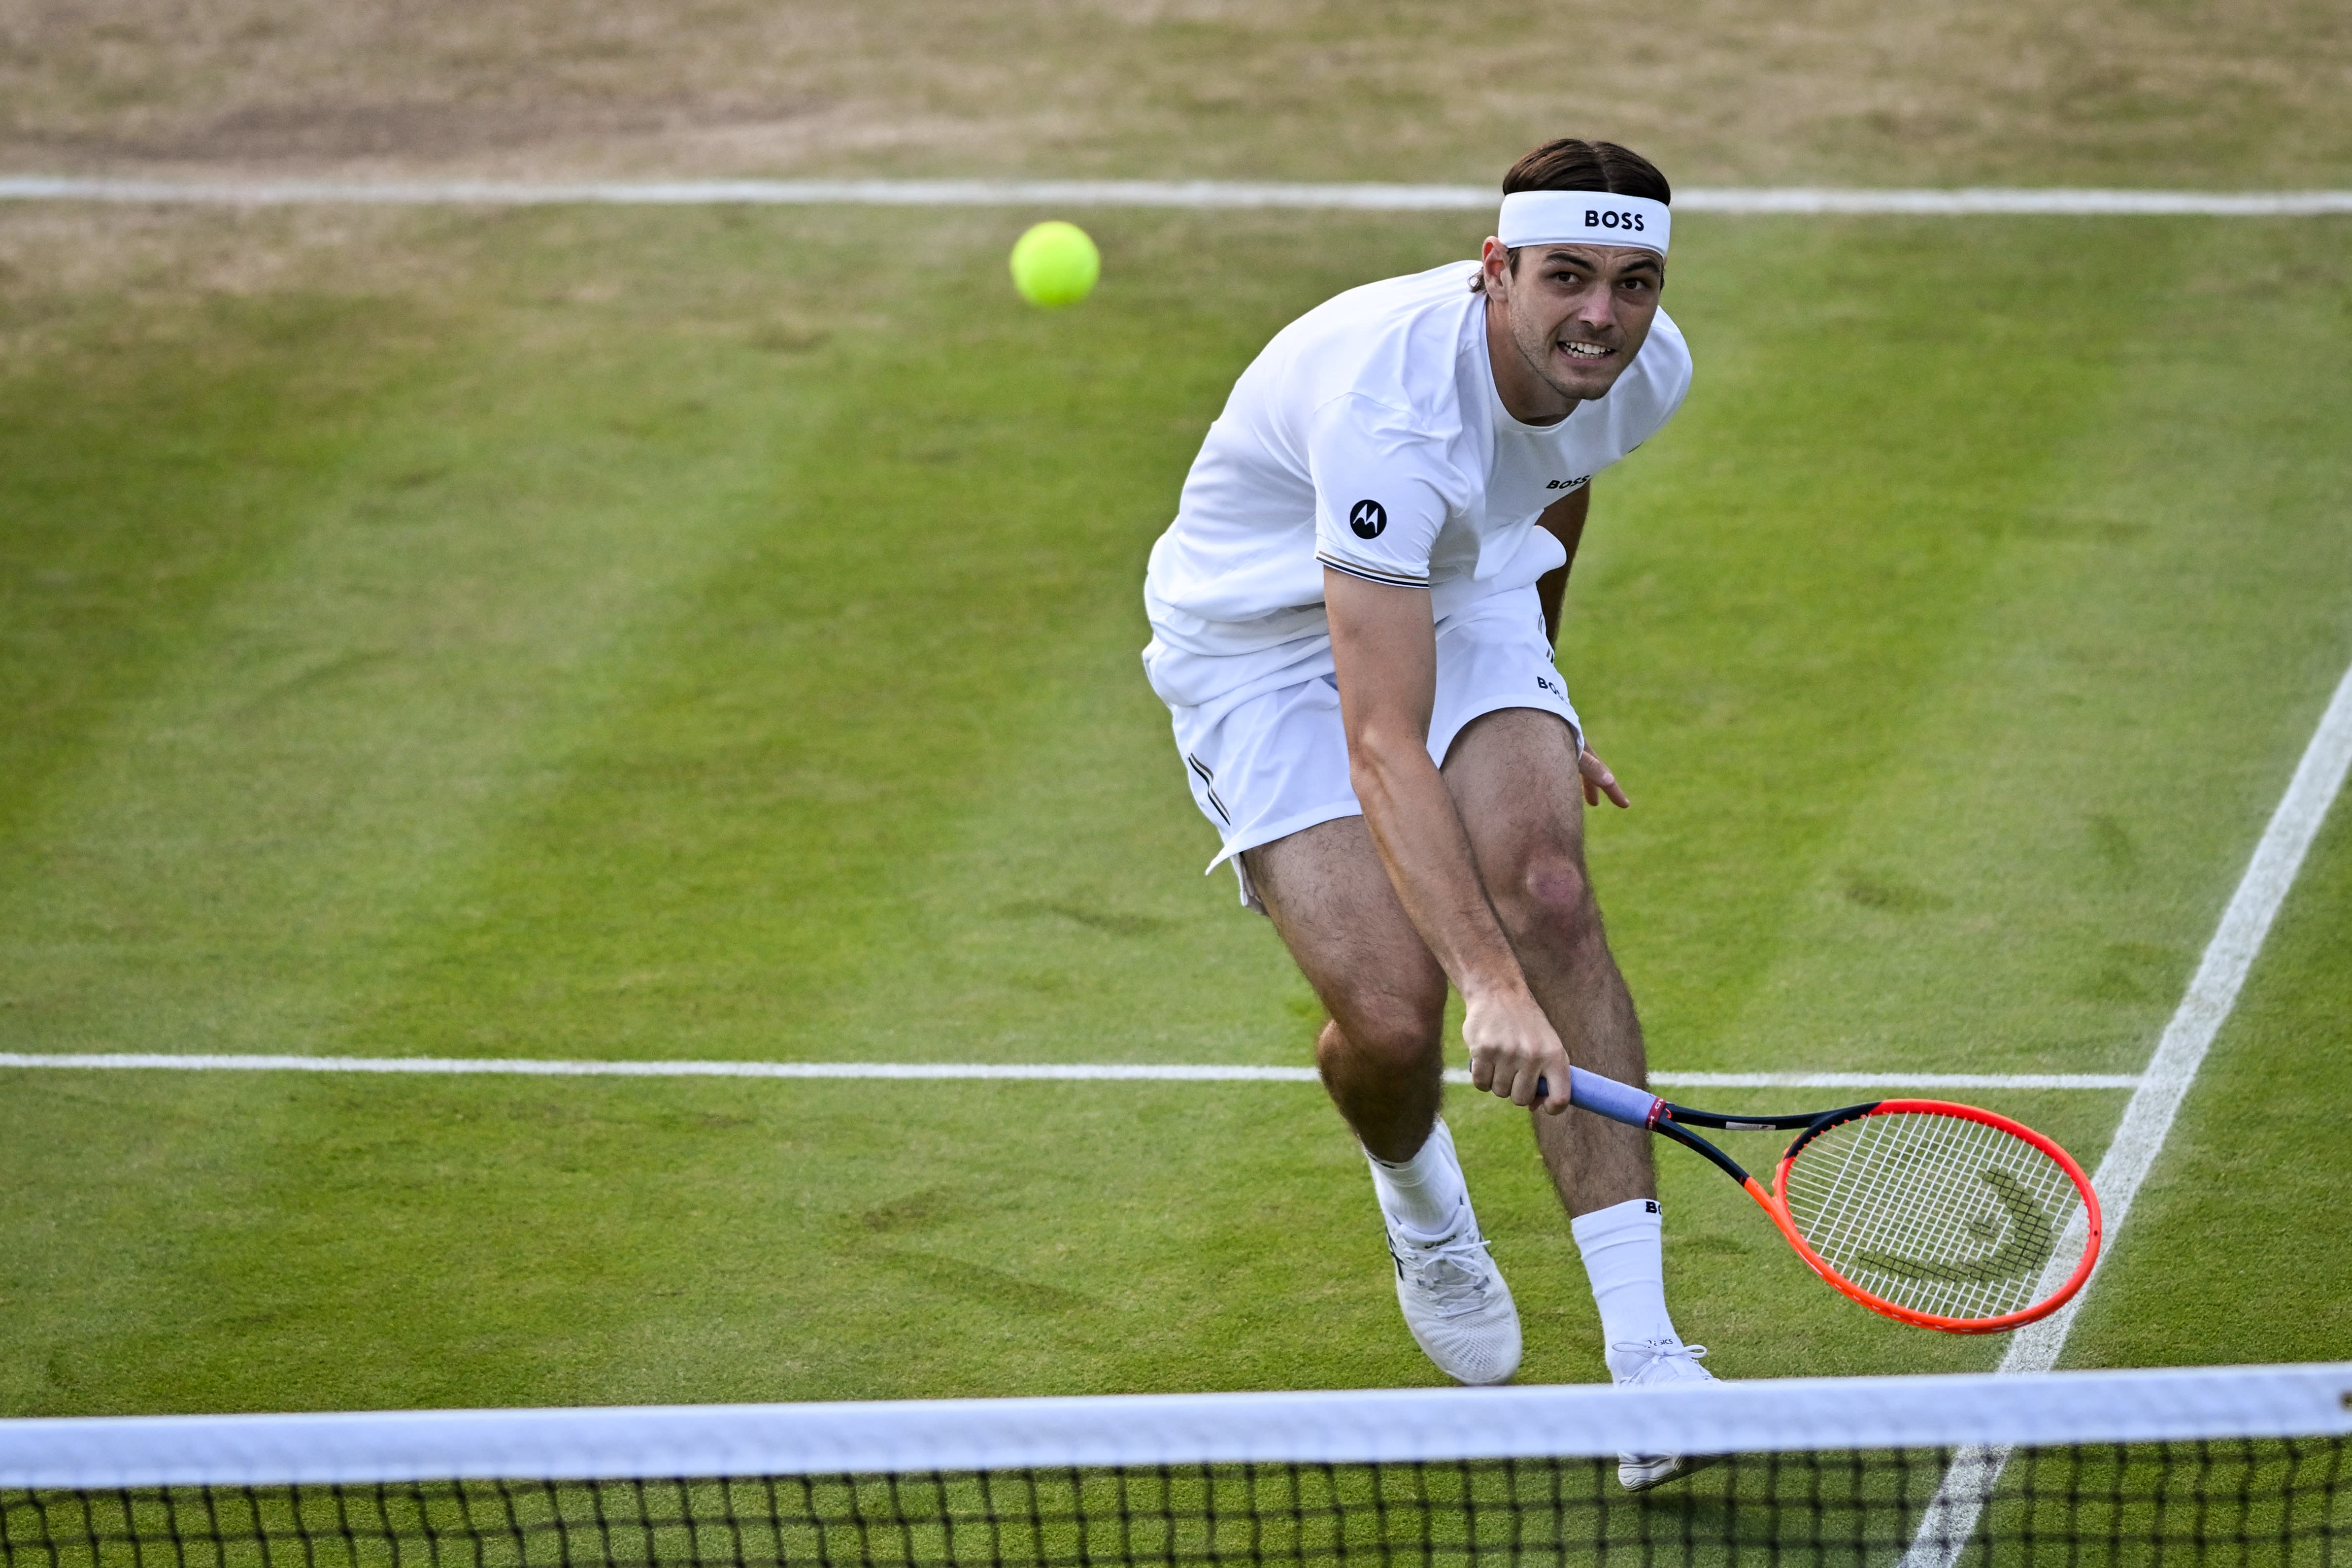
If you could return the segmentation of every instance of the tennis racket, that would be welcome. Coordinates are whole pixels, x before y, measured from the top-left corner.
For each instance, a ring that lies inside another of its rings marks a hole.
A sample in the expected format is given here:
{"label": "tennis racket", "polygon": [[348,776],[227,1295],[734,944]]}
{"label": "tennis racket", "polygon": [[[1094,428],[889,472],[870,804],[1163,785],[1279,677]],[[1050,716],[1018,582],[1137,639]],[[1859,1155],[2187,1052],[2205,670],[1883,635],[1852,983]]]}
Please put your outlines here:
{"label": "tennis racket", "polygon": [[[2103,1224],[2096,1194],[2077,1163],[2053,1141],[2008,1118],[1975,1107],[1931,1100],[1891,1099],[1790,1115],[1723,1115],[1671,1103],[1643,1090],[1571,1066],[1570,1103],[1585,1111],[1665,1136],[1707,1157],[1746,1190],[1809,1266],[1828,1283],[1867,1308],[1908,1324],[1954,1333],[1984,1333],[2011,1330],[2053,1312],[2078,1291],[2095,1267]],[[1769,1189],[1692,1127],[1733,1131],[1796,1130]]]}

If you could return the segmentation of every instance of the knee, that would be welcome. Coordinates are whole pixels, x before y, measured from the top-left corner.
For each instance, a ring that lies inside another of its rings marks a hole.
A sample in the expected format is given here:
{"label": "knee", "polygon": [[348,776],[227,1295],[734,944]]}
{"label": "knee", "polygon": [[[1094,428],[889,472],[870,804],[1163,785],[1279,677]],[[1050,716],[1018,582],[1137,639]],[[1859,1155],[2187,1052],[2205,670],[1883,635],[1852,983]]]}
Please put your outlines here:
{"label": "knee", "polygon": [[1354,998],[1343,1010],[1345,1024],[1337,1017],[1327,1025],[1318,1041],[1318,1059],[1328,1064],[1335,1053],[1345,1053],[1360,1064],[1385,1074],[1409,1075],[1441,1066],[1444,996],[1442,988],[1430,997],[1389,994]]}
{"label": "knee", "polygon": [[1521,866],[1517,878],[1496,898],[1498,913],[1515,941],[1536,941],[1557,946],[1578,946],[1601,938],[1600,913],[1584,870],[1570,854],[1547,851],[1529,857]]}

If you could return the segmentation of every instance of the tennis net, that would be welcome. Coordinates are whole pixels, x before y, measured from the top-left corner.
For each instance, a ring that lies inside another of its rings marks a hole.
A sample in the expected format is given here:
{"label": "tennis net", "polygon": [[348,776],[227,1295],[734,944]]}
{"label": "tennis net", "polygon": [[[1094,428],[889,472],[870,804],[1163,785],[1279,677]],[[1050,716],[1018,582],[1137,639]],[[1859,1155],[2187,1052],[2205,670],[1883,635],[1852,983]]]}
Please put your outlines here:
{"label": "tennis net", "polygon": [[[7,1568],[729,1568],[804,1563],[882,1568],[1055,1568],[1096,1564],[1887,1563],[1938,1568],[1990,1563],[2352,1563],[2352,1490],[2345,1480],[2352,1364],[2121,1373],[1755,1381],[1634,1394],[1588,1386],[610,1409],[0,1420],[0,1562]],[[1629,1495],[1617,1478],[1620,1451],[1722,1456],[1657,1490]]]}

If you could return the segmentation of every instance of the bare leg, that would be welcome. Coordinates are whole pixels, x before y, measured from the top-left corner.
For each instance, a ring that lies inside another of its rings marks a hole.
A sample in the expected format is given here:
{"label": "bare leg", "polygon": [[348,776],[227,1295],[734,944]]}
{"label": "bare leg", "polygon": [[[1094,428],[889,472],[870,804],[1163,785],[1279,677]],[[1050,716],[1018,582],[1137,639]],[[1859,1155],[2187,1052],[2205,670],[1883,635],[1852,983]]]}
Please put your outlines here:
{"label": "bare leg", "polygon": [[1318,1065],[1328,1094],[1367,1148],[1379,1158],[1400,1163],[1409,1160],[1427,1139],[1437,1114],[1443,1088],[1442,1031],[1446,977],[1403,912],[1361,817],[1330,821],[1246,852],[1252,879],[1278,932],[1332,1018],[1318,1040]]}
{"label": "bare leg", "polygon": [[1400,904],[1360,817],[1328,821],[1248,852],[1252,879],[1296,960],[1333,1015],[1318,1040],[1318,1061],[1328,1092],[1371,1156],[1370,1174],[1380,1204],[1400,1309],[1416,1343],[1440,1370],[1466,1384],[1505,1382],[1520,1364],[1522,1339],[1516,1305],[1480,1235],[1449,1139],[1432,1136],[1443,1088],[1441,1038],[1447,980]]}
{"label": "bare leg", "polygon": [[[1484,716],[1465,728],[1451,747],[1442,772],[1468,832],[1479,873],[1531,989],[1577,1065],[1638,1086],[1646,1082],[1646,1055],[1632,998],[1611,954],[1584,862],[1583,805],[1574,733],[1555,715],[1532,709],[1506,709]],[[1656,1193],[1649,1134],[1574,1112],[1533,1115],[1536,1141],[1559,1196],[1571,1218]]]}

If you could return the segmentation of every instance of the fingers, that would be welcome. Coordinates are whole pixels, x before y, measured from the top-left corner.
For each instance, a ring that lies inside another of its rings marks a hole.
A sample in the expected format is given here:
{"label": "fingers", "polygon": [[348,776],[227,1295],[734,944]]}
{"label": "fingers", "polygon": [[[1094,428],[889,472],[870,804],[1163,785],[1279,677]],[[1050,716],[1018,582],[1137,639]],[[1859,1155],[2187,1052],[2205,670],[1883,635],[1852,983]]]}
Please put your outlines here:
{"label": "fingers", "polygon": [[1611,768],[1598,755],[1587,747],[1580,753],[1579,764],[1586,803],[1596,807],[1603,794],[1621,810],[1630,808],[1630,800]]}
{"label": "fingers", "polygon": [[1473,1087],[1524,1107],[1534,1103],[1537,1084],[1543,1075],[1538,1056],[1531,1050],[1504,1046],[1473,1049],[1470,1075]]}
{"label": "fingers", "polygon": [[1470,1079],[1474,1087],[1525,1108],[1542,1104],[1556,1111],[1544,1089],[1545,1082],[1564,1086],[1568,1082],[1568,1056],[1550,1022],[1529,995],[1471,1001],[1464,1021],[1464,1036],[1471,1059]]}
{"label": "fingers", "polygon": [[1549,1115],[1560,1115],[1571,1107],[1570,1065],[1564,1050],[1558,1053],[1558,1061],[1548,1066],[1542,1076],[1542,1087],[1546,1092],[1538,1103],[1538,1109]]}
{"label": "fingers", "polygon": [[1522,1108],[1535,1108],[1557,1115],[1569,1108],[1569,1061],[1562,1046],[1529,1041],[1517,1049],[1496,1048],[1473,1054],[1471,1079],[1475,1088],[1505,1099]]}

